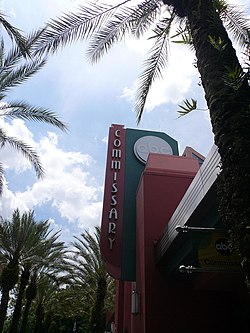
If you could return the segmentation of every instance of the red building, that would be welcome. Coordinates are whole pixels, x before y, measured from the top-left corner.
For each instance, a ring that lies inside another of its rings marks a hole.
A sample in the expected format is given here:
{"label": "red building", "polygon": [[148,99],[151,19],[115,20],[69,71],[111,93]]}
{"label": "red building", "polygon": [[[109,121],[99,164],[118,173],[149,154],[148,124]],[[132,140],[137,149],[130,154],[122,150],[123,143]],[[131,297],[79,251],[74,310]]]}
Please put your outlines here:
{"label": "red building", "polygon": [[185,148],[183,156],[179,156],[177,142],[164,133],[126,129],[119,125],[112,125],[110,129],[105,188],[101,240],[101,250],[109,272],[117,281],[117,287],[114,332],[119,333],[164,333],[249,332],[249,321],[247,311],[248,296],[244,283],[244,276],[240,269],[240,258],[232,252],[225,228],[222,224],[218,215],[215,190],[220,158],[215,146],[206,159],[190,147]]}

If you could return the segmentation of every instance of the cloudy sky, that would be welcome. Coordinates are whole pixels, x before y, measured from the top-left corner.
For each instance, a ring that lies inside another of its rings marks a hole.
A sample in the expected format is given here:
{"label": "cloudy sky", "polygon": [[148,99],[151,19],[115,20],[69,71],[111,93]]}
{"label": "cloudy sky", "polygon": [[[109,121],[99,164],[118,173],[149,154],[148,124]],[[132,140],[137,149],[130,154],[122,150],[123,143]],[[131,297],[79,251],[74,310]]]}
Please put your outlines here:
{"label": "cloudy sky", "polygon": [[[51,109],[69,126],[69,133],[63,133],[52,127],[39,124],[25,123],[20,120],[8,121],[0,118],[0,125],[11,135],[18,136],[36,148],[46,171],[46,175],[43,181],[37,181],[31,166],[20,154],[8,149],[0,150],[0,159],[4,162],[6,179],[5,189],[0,202],[1,216],[10,217],[14,209],[18,208],[22,211],[33,209],[37,219],[51,219],[53,228],[62,230],[62,240],[71,241],[73,235],[78,235],[84,230],[100,224],[108,129],[112,123],[122,124],[127,128],[136,128],[136,116],[133,110],[133,100],[137,77],[142,69],[142,62],[150,45],[148,41],[128,40],[117,45],[96,65],[89,64],[86,57],[87,44],[78,43],[57,52],[57,54],[49,57],[47,64],[38,74],[21,86],[10,91],[9,100],[25,100],[35,105]],[[171,44],[169,65],[163,79],[155,84],[150,94],[144,116],[138,128],[165,132],[179,142],[180,153],[189,145],[204,155],[208,153],[213,143],[213,138],[207,111],[198,111],[186,117],[178,118],[177,107],[185,98],[198,98],[201,108],[206,109],[202,89],[199,85],[199,77],[193,64],[195,59],[194,54],[182,47]],[[77,5],[85,1],[71,0],[1,0],[0,5],[1,10],[12,24],[27,33],[44,25],[49,19],[59,16],[64,12],[76,11]],[[241,4],[247,4],[248,0],[242,0]]]}

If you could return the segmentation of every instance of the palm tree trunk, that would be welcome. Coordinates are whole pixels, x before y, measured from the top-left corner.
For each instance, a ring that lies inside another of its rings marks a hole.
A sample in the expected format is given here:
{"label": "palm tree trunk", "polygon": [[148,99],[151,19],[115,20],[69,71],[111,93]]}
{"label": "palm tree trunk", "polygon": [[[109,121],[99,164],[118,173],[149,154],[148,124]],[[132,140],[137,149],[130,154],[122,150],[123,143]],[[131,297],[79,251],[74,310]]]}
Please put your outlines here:
{"label": "palm tree trunk", "polygon": [[213,131],[215,136],[215,142],[218,147],[221,158],[222,170],[220,177],[218,189],[220,210],[221,216],[231,230],[232,240],[242,255],[248,284],[250,281],[250,233],[248,227],[250,223],[250,156],[249,152],[250,142],[250,88],[246,78],[239,87],[230,86],[225,79],[230,71],[234,71],[237,68],[241,68],[235,51],[224,27],[223,26],[218,14],[213,7],[213,1],[209,0],[189,0],[184,2],[186,8],[182,8],[189,21],[194,45],[196,52],[198,69],[200,73],[203,87],[204,87],[206,100],[209,108]]}
{"label": "palm tree trunk", "polygon": [[9,290],[3,290],[2,293],[0,308],[0,333],[3,331],[4,322],[6,317],[8,305],[9,299]]}
{"label": "palm tree trunk", "polygon": [[0,283],[2,294],[0,308],[0,333],[3,331],[4,322],[6,317],[8,306],[9,298],[9,294],[10,292],[14,287],[18,281],[19,268],[18,267],[18,253],[14,253],[13,258],[3,269],[0,278]]}
{"label": "palm tree trunk", "polygon": [[39,303],[36,309],[36,319],[35,324],[34,333],[40,333],[41,331],[42,323],[44,316],[44,312],[43,305],[40,303]]}
{"label": "palm tree trunk", "polygon": [[33,300],[35,299],[37,291],[36,280],[36,275],[33,275],[31,279],[31,281],[26,291],[26,302],[23,317],[21,326],[20,333],[25,333],[26,331],[27,324],[28,320],[29,311]]}
{"label": "palm tree trunk", "polygon": [[104,303],[105,299],[107,290],[107,283],[105,278],[101,277],[98,281],[97,289],[96,294],[96,298],[91,314],[89,326],[89,331],[92,333],[103,333],[105,330],[105,322]]}
{"label": "palm tree trunk", "polygon": [[27,299],[25,306],[24,313],[23,312],[23,317],[20,330],[20,333],[25,333],[26,331],[26,327],[27,327],[29,311],[33,300],[31,299]]}
{"label": "palm tree trunk", "polygon": [[44,326],[45,332],[46,332],[50,333],[52,328],[52,318],[51,314],[47,314]]}
{"label": "palm tree trunk", "polygon": [[21,275],[19,291],[18,290],[18,295],[14,310],[12,317],[12,320],[9,333],[17,333],[18,324],[20,319],[22,305],[23,297],[26,287],[27,286],[30,274],[29,269],[24,268]]}

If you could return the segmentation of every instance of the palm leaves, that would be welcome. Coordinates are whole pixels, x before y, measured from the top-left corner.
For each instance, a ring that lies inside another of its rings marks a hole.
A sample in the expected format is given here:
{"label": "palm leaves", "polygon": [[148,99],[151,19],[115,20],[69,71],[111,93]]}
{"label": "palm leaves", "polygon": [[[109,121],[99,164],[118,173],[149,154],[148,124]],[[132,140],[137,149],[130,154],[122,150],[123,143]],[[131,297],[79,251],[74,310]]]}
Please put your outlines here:
{"label": "palm leaves", "polygon": [[[21,308],[23,297],[25,290],[33,290],[33,294],[28,292],[27,297],[30,296],[28,305],[30,306],[34,296],[34,289],[36,292],[38,275],[43,271],[43,275],[51,276],[58,272],[62,271],[63,256],[65,255],[64,246],[63,242],[58,242],[59,233],[51,234],[50,226],[48,221],[35,222],[34,212],[30,211],[21,215],[18,210],[15,210],[11,220],[2,219],[0,226],[0,263],[3,268],[0,279],[2,292],[5,298],[2,297],[0,315],[0,331],[1,331],[6,313],[8,302],[8,296],[10,291],[17,284],[19,272],[21,269],[21,275],[18,295],[13,315],[11,327],[12,333],[17,332],[17,325],[20,318]],[[31,284],[29,289],[25,288]],[[29,307],[26,312],[28,316]]]}
{"label": "palm leaves", "polygon": [[[0,148],[2,148],[7,144],[19,151],[31,162],[33,166],[38,177],[38,178],[42,178],[44,173],[39,157],[37,154],[35,150],[33,150],[31,146],[27,144],[23,141],[16,138],[8,135],[0,128]],[[2,192],[4,180],[4,175],[3,166],[1,167],[2,173],[0,173],[0,193]]]}
{"label": "palm leaves", "polygon": [[[46,331],[57,322],[65,318],[72,322],[75,318],[79,318],[83,325],[92,331],[105,325],[105,314],[113,311],[114,307],[115,287],[114,280],[107,274],[104,263],[101,257],[99,245],[100,237],[100,228],[96,227],[93,234],[86,231],[73,241],[71,251],[67,251],[63,243],[59,241],[59,233],[53,233],[47,220],[36,222],[32,211],[22,214],[17,210],[13,213],[11,221],[2,219],[0,226],[0,263],[3,268],[0,280],[3,294],[6,298],[6,312],[8,303],[10,290],[17,286],[15,301],[13,299],[14,310],[10,318],[10,332],[15,333],[20,327],[22,332],[26,332],[31,310],[35,317],[35,332]],[[0,319],[2,326],[5,317],[3,311]],[[3,283],[8,283],[8,288],[4,287]],[[25,309],[22,314],[21,308]]]}
{"label": "palm leaves", "polygon": [[59,19],[52,20],[41,35],[38,41],[33,45],[36,53],[43,54],[49,52],[53,53],[57,51],[59,47],[68,45],[74,41],[80,40],[87,38],[90,36],[101,27],[103,26],[116,10],[118,8],[122,5],[130,1],[131,0],[126,0],[120,4],[114,6],[93,2],[86,6],[79,6],[79,13],[76,14],[72,13],[66,15]]}
{"label": "palm leaves", "polygon": [[19,30],[19,29],[16,28],[7,21],[4,16],[3,13],[0,13],[0,22],[11,39],[12,40],[14,40],[16,44],[23,56],[24,56],[28,55],[29,51],[27,46],[28,46],[26,39],[22,35]]}
{"label": "palm leaves", "polygon": [[74,247],[72,261],[72,265],[75,269],[73,279],[78,283],[86,282],[90,285],[96,282],[98,277],[106,277],[107,274],[105,269],[105,265],[101,255],[99,247],[100,235],[100,228],[95,227],[95,233],[93,236],[87,231],[81,235],[81,238],[75,236],[75,241],[71,243]]}
{"label": "palm leaves", "polygon": [[85,312],[88,314],[90,331],[92,331],[94,326],[97,332],[103,332],[105,323],[104,318],[106,311],[112,311],[114,306],[114,280],[107,274],[104,262],[101,257],[99,244],[100,240],[100,228],[96,227],[93,237],[87,230],[82,234],[81,238],[75,237],[76,241],[71,244],[74,246],[73,255],[71,262],[73,269],[73,280],[79,287],[82,286],[83,292],[83,298],[86,298],[87,304]]}
{"label": "palm leaves", "polygon": [[56,234],[49,237],[50,234],[48,221],[42,221],[37,223],[34,218],[34,212],[30,212],[20,215],[19,211],[15,209],[11,220],[1,219],[0,230],[0,263],[3,269],[0,278],[0,285],[2,292],[0,311],[0,332],[2,331],[4,320],[6,315],[9,297],[9,293],[18,282],[19,269],[20,265],[23,265],[26,278],[20,279],[23,284],[21,297],[19,297],[19,307],[16,316],[20,315],[22,296],[28,282],[30,273],[34,267],[34,266],[39,267],[43,261],[47,260],[51,252],[54,253],[54,249],[62,248],[62,243],[57,243],[56,241],[58,237]]}
{"label": "palm leaves", "polygon": [[[177,13],[174,1],[168,1],[146,0],[135,3],[126,0],[114,5],[106,4],[102,4],[93,1],[84,6],[79,7],[79,11],[75,13],[66,14],[60,18],[50,21],[38,40],[34,45],[35,53],[41,54],[49,52],[53,53],[57,51],[59,47],[65,46],[77,40],[89,39],[90,43],[87,53],[88,59],[92,62],[96,62],[116,43],[120,41],[126,36],[132,36],[139,38],[149,31],[153,32],[152,39],[154,43],[149,52],[148,57],[144,63],[143,70],[139,78],[135,106],[138,122],[140,121],[145,105],[148,93],[154,81],[162,76],[163,71],[167,65],[168,55],[168,48],[170,32],[174,26],[178,26],[176,33],[172,36],[180,36],[182,40],[174,42],[191,45],[192,41],[188,22],[184,15],[180,18]],[[250,28],[248,21],[241,10],[236,7],[231,5],[225,0],[215,0],[213,4],[228,29],[233,35],[236,41],[242,43],[248,41]]]}
{"label": "palm leaves", "polygon": [[178,105],[181,109],[182,110],[178,110],[179,116],[179,117],[184,116],[197,109],[197,101],[193,99],[192,98],[190,102],[188,99],[183,100],[184,106],[180,105]]}
{"label": "palm leaves", "polygon": [[169,37],[171,25],[175,17],[175,13],[171,13],[171,17],[162,21],[154,30],[154,36],[155,42],[150,51],[148,59],[144,63],[144,67],[145,69],[139,78],[139,83],[136,98],[136,104],[135,109],[137,116],[138,123],[140,122],[145,105],[147,96],[150,89],[154,81],[162,76],[162,70],[166,67],[168,58],[168,47]]}
{"label": "palm leaves", "polygon": [[[7,95],[11,89],[21,84],[38,72],[46,63],[46,59],[38,57],[33,58],[29,58],[24,61],[22,52],[19,48],[13,47],[6,55],[3,38],[0,45],[0,117],[4,118],[28,120],[44,122],[57,127],[65,132],[66,126],[54,113],[47,109],[31,105],[24,101],[6,101]],[[44,172],[39,157],[34,149],[20,139],[10,136],[0,127],[0,147],[3,147],[7,144],[21,152],[32,164],[38,178],[43,178]],[[41,30],[29,36],[27,43],[28,47],[38,39],[41,34]],[[1,164],[0,173],[0,194],[2,193],[4,180],[3,166]]]}
{"label": "palm leaves", "polygon": [[219,12],[221,18],[229,32],[233,34],[234,40],[242,46],[247,41],[249,41],[249,36],[250,26],[249,21],[246,17],[244,12],[239,8],[228,3],[228,1],[224,0],[216,0],[215,3],[216,8]]}

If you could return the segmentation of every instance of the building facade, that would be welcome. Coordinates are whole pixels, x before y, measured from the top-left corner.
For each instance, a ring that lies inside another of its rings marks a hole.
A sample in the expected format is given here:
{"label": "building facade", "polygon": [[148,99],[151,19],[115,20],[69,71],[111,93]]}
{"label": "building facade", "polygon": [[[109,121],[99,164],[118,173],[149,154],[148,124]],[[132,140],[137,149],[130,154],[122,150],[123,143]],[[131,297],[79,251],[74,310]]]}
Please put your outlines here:
{"label": "building facade", "polygon": [[232,252],[226,231],[219,218],[216,197],[216,179],[219,172],[219,155],[215,145],[206,159],[200,154],[190,147],[186,148],[182,156],[178,154],[178,142],[164,133],[127,129],[120,125],[110,126],[107,162],[101,236],[101,250],[108,271],[117,281],[115,318],[114,331],[118,333],[147,333],[248,332],[250,326],[246,315],[248,299],[240,266],[240,258]]}

